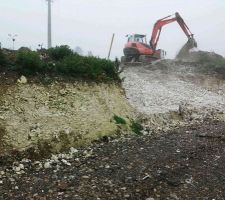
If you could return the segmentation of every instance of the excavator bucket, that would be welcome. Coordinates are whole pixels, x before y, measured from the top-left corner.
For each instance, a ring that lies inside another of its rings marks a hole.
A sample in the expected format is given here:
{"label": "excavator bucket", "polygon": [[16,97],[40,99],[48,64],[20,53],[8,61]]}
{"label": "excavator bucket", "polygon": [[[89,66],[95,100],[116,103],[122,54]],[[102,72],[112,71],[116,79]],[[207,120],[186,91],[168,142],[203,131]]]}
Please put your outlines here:
{"label": "excavator bucket", "polygon": [[190,52],[191,49],[196,48],[197,48],[197,43],[196,41],[193,37],[189,39],[187,43],[183,46],[179,52],[176,57],[178,59],[182,59],[188,56]]}

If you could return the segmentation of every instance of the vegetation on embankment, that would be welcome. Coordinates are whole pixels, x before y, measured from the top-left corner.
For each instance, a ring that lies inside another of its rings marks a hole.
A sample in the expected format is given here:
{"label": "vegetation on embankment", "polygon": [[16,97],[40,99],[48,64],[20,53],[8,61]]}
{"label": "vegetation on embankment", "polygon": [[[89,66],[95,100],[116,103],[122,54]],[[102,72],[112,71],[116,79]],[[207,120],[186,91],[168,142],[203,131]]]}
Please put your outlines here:
{"label": "vegetation on embankment", "polygon": [[22,74],[26,76],[43,75],[49,75],[53,77],[55,76],[72,77],[78,79],[89,80],[98,82],[113,81],[119,81],[118,69],[118,65],[113,62],[112,61],[91,56],[92,57],[83,56],[79,55],[71,50],[68,46],[64,45],[60,46],[46,50],[47,49],[42,49],[37,51],[33,51],[28,48],[21,48],[17,51],[4,50],[0,50],[0,63],[1,71],[5,70],[10,71],[16,72]]}

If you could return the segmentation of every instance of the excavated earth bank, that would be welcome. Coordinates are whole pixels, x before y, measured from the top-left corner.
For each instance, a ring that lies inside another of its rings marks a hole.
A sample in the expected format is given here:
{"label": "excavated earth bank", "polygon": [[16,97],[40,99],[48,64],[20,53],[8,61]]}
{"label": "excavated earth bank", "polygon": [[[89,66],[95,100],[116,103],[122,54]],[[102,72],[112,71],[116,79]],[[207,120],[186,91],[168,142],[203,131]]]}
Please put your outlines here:
{"label": "excavated earth bank", "polygon": [[[133,111],[127,102],[123,91],[119,85],[111,83],[109,84],[85,83],[78,81],[66,83],[56,81],[50,84],[45,85],[40,83],[30,83],[22,84],[16,83],[16,78],[7,84],[7,80],[2,81],[0,93],[0,154],[12,150],[26,150],[30,148],[34,151],[42,150],[45,152],[59,152],[73,146],[79,146],[107,135],[108,136],[124,130],[118,129],[118,126],[113,119],[114,114],[128,121],[132,116]],[[122,127],[125,129],[128,127]]]}

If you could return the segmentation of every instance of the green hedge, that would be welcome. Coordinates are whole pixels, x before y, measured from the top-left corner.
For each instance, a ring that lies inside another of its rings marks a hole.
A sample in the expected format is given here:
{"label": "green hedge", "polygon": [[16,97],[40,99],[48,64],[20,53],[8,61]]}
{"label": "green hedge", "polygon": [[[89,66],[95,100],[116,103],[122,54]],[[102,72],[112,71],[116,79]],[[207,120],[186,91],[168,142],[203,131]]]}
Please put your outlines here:
{"label": "green hedge", "polygon": [[18,70],[20,72],[25,74],[25,75],[29,74],[33,74],[41,71],[42,63],[39,54],[37,52],[29,50],[30,49],[21,49],[23,50],[19,50],[16,55],[16,66],[17,64],[16,70]]}
{"label": "green hedge", "polygon": [[6,64],[6,57],[2,50],[0,48],[0,66],[2,66]]}
{"label": "green hedge", "polygon": [[51,48],[47,50],[47,53],[50,58],[56,61],[62,60],[63,59],[67,56],[69,56],[73,54],[73,52],[70,48],[70,47],[66,45],[61,45],[63,46],[56,46],[55,48]]}
{"label": "green hedge", "polygon": [[75,77],[79,77],[97,80],[103,80],[109,79],[114,80],[119,79],[118,74],[116,70],[116,68],[113,62],[103,59],[101,59],[93,57],[87,57],[81,56],[75,53],[75,54],[65,57],[64,59],[57,63],[56,68],[57,72],[67,75]]}
{"label": "green hedge", "polygon": [[[8,69],[12,69],[20,73],[25,75],[44,74],[58,75],[78,78],[88,79],[96,81],[120,80],[118,74],[118,69],[114,62],[104,59],[92,57],[81,56],[74,52],[67,46],[61,46],[53,48],[41,52],[33,51],[28,48],[22,48],[15,52],[9,54],[7,59],[11,60],[11,64],[5,64],[5,59],[4,55],[0,50],[0,65],[7,65]],[[11,54],[15,55],[15,59],[10,59]]]}

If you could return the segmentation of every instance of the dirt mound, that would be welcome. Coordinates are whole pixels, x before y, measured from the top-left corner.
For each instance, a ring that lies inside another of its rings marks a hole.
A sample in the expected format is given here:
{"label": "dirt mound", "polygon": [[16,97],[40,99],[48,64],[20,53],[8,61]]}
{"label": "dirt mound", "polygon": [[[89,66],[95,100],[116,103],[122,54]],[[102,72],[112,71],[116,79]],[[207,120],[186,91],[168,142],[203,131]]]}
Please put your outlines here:
{"label": "dirt mound", "polygon": [[190,62],[218,62],[216,61],[220,60],[218,61],[225,60],[222,55],[217,54],[214,52],[201,51],[196,49],[192,49],[194,50],[189,50],[189,52],[185,53],[187,54],[181,56],[180,53],[177,55],[177,59]]}

